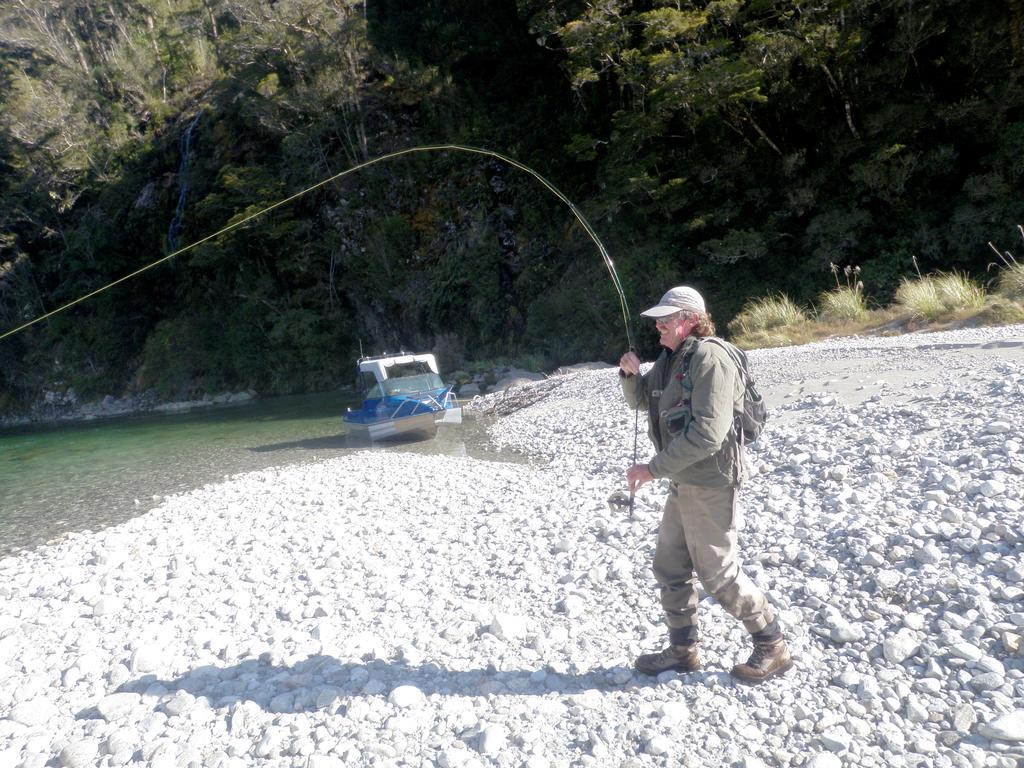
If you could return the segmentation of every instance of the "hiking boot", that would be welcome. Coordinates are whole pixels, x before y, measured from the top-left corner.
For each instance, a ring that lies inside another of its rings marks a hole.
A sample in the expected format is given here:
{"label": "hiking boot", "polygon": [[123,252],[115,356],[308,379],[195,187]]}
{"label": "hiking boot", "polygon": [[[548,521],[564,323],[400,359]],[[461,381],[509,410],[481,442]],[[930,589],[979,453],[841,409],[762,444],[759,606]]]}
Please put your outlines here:
{"label": "hiking boot", "polygon": [[655,676],[665,671],[689,672],[698,670],[700,666],[696,643],[684,645],[670,645],[661,651],[656,653],[642,655],[637,658],[634,665],[636,670],[644,674]]}
{"label": "hiking boot", "polygon": [[755,639],[753,652],[745,663],[734,666],[731,672],[732,676],[742,682],[750,684],[756,684],[783,673],[793,666],[793,662],[784,639],[780,636],[767,640]]}

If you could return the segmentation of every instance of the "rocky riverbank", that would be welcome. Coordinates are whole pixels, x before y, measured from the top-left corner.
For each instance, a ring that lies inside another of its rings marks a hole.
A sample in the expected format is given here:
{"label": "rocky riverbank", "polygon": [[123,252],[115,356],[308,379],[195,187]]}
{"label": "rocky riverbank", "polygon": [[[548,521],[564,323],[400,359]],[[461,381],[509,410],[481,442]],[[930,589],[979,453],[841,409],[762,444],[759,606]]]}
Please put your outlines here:
{"label": "rocky riverbank", "polygon": [[65,390],[49,390],[43,393],[43,397],[24,414],[0,416],[0,428],[20,426],[31,424],[92,420],[104,418],[115,418],[140,413],[179,413],[216,406],[241,404],[250,402],[256,397],[253,391],[226,392],[213,395],[205,395],[195,400],[179,401],[161,401],[153,389],[137,394],[120,397],[108,395],[93,401],[82,401],[72,387]]}
{"label": "rocky riverbank", "polygon": [[127,523],[0,561],[0,766],[67,766],[520,766],[1017,766],[1024,757],[1024,490],[1024,327],[880,339],[848,339],[752,354],[754,371],[774,409],[766,433],[749,454],[754,474],[744,491],[746,567],[776,605],[798,662],[785,677],[754,689],[735,685],[726,670],[750,650],[741,628],[706,598],[702,672],[651,679],[630,672],[632,658],[664,641],[649,560],[665,489],[654,484],[641,491],[633,518],[605,507],[631,458],[634,415],[621,403],[614,369],[570,372],[547,396],[490,424],[494,441],[535,457],[529,465],[370,451],[319,463],[243,475],[175,497]]}

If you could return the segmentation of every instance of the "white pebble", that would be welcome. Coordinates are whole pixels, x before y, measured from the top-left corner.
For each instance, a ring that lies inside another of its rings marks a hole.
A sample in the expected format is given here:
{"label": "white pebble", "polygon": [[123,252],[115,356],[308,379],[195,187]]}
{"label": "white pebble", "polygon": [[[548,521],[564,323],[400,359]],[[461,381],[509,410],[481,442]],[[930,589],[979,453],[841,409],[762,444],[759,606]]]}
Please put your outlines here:
{"label": "white pebble", "polygon": [[412,708],[421,706],[425,699],[423,692],[418,687],[411,685],[403,685],[395,688],[391,693],[388,700],[394,705],[401,708]]}

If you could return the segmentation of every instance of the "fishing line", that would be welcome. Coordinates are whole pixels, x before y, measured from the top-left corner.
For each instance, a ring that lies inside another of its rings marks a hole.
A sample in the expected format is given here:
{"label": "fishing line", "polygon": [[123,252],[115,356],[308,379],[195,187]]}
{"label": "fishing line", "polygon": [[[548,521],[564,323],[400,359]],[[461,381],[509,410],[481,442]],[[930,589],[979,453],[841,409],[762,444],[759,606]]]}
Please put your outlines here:
{"label": "fishing line", "polygon": [[627,302],[623,288],[611,257],[594,229],[572,201],[552,183],[535,170],[507,156],[495,151],[476,147],[453,144],[419,146],[396,151],[372,159],[333,175],[190,244],[175,251],[68,303],[1,334],[0,341],[107,290],[221,235],[241,226],[272,210],[276,209],[340,178],[383,161],[418,152],[447,151],[457,151],[492,157],[529,174],[566,205],[598,249],[608,271],[619,298],[628,345],[631,350],[635,349],[632,335]]}

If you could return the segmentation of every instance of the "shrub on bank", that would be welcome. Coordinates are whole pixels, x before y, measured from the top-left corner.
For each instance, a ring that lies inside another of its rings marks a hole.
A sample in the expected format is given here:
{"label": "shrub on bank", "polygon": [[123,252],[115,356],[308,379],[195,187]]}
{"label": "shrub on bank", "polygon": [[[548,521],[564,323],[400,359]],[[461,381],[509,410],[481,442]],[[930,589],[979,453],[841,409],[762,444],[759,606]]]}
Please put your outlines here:
{"label": "shrub on bank", "polygon": [[746,303],[740,312],[728,325],[729,331],[735,335],[748,335],[796,325],[806,322],[807,318],[804,312],[782,293],[776,295],[752,300]]}
{"label": "shrub on bank", "polygon": [[[861,268],[855,265],[847,265],[841,269],[836,263],[829,263],[837,287],[820,295],[818,299],[817,311],[818,319],[826,321],[862,320],[867,316],[867,309],[863,294],[863,284],[859,279]],[[840,280],[840,273],[843,277],[843,281]]]}
{"label": "shrub on bank", "polygon": [[1000,295],[996,295],[989,298],[984,307],[975,317],[976,321],[980,324],[997,325],[1006,325],[1024,323],[1024,303]]}
{"label": "shrub on bank", "polygon": [[865,300],[859,289],[850,287],[840,287],[820,295],[817,304],[819,317],[823,320],[863,320],[867,315],[867,308]]}
{"label": "shrub on bank", "polygon": [[957,272],[938,274],[935,278],[940,297],[952,311],[964,309],[979,309],[984,305],[986,297],[984,288],[972,281],[967,275]]}
{"label": "shrub on bank", "polygon": [[963,274],[955,271],[948,273],[940,273],[915,279],[904,279],[897,290],[895,297],[896,304],[914,317],[930,320],[961,310],[981,309],[985,302],[985,291]]}
{"label": "shrub on bank", "polygon": [[999,276],[996,283],[995,291],[998,295],[1011,300],[1024,300],[1024,264],[1015,262],[1000,270]]}
{"label": "shrub on bank", "polygon": [[[1009,250],[1002,251],[991,242],[987,243],[1002,263],[1002,267],[996,282],[995,292],[998,296],[1015,301],[1024,300],[1024,264],[1020,263]],[[1024,239],[1024,226],[1018,224],[1018,230]]]}

